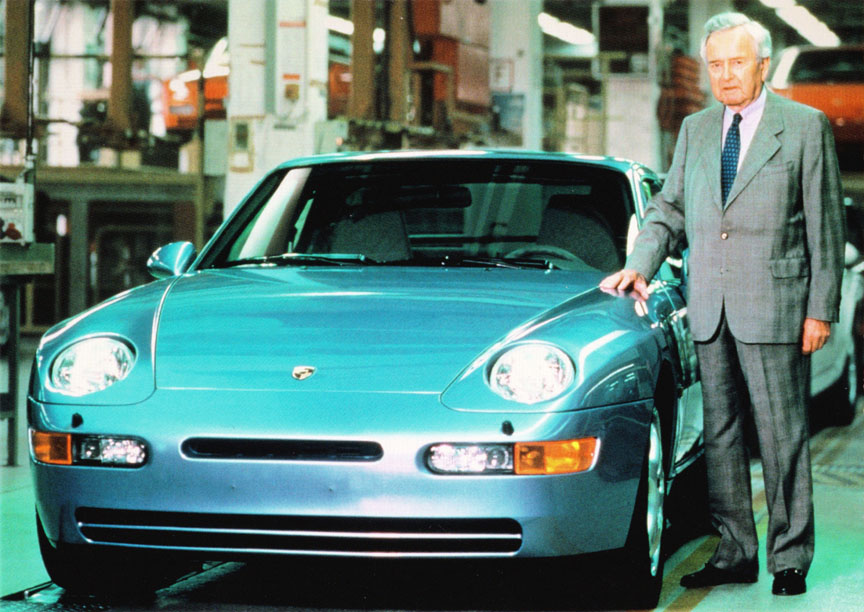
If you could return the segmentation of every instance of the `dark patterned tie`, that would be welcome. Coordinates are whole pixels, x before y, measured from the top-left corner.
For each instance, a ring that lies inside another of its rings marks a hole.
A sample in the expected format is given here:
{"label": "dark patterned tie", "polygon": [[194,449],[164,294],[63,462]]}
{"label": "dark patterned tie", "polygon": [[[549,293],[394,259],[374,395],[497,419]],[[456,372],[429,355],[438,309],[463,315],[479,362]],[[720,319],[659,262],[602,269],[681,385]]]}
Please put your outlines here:
{"label": "dark patterned tie", "polygon": [[740,138],[739,125],[742,118],[740,114],[736,113],[733,117],[732,123],[727,132],[725,143],[721,155],[721,183],[723,204],[725,205],[730,190],[736,176],[740,149]]}

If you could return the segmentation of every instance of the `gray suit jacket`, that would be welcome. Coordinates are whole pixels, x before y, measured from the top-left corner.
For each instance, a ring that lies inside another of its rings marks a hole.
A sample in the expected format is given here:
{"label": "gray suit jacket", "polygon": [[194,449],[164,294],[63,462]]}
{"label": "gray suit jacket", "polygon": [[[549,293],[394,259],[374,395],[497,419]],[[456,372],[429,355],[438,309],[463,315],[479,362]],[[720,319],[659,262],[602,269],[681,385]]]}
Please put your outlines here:
{"label": "gray suit jacket", "polygon": [[800,343],[804,317],[830,321],[838,320],[841,281],[844,264],[845,224],[839,172],[831,127],[823,113],[768,92],[764,112],[724,207],[721,200],[720,163],[723,106],[715,106],[687,117],[682,126],[667,180],[647,211],[645,222],[625,267],[636,270],[651,280],[665,258],[685,239],[689,248],[688,310],[694,341],[708,341],[717,328],[724,307],[730,331],[738,340],[750,343]]}

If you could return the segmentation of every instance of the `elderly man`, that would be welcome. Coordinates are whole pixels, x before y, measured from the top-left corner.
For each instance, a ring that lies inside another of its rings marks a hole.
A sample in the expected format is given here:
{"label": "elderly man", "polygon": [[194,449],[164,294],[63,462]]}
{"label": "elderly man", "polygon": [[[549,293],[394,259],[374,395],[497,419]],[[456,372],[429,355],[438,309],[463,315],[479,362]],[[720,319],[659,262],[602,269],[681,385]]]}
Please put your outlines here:
{"label": "elderly man", "polygon": [[770,520],[766,542],[768,570],[774,574],[773,594],[794,595],[806,592],[805,577],[813,557],[814,531],[806,392],[810,353],[820,349],[829,337],[831,321],[837,321],[843,263],[844,227],[839,173],[831,129],[823,113],[767,92],[764,83],[770,64],[771,40],[768,31],[744,15],[726,12],[707,21],[702,46],[713,94],[721,104],[685,118],[664,188],[649,208],[644,226],[623,269],[603,280],[600,287],[648,298],[648,283],[666,256],[686,241],[689,248],[688,310],[702,377],[709,501],[713,521],[720,534],[719,546],[704,568],[681,579],[682,586],[692,588],[758,580],[758,540],[753,518],[748,455],[744,441],[745,417],[740,389],[749,392],[762,458]]}

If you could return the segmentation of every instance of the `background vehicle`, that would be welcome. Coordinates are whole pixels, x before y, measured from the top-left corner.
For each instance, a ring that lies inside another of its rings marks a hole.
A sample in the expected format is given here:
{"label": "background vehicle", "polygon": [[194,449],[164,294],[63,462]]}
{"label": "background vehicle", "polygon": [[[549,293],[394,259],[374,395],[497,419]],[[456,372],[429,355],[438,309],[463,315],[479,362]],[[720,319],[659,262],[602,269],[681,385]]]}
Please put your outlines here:
{"label": "background vehicle", "polygon": [[[824,112],[831,123],[842,161],[849,163],[854,162],[857,169],[864,167],[864,79],[864,45],[846,45],[837,47],[790,47],[784,50],[777,62],[777,66],[770,81],[772,90],[783,96],[816,108]],[[848,155],[855,156],[853,160],[845,160]]]}

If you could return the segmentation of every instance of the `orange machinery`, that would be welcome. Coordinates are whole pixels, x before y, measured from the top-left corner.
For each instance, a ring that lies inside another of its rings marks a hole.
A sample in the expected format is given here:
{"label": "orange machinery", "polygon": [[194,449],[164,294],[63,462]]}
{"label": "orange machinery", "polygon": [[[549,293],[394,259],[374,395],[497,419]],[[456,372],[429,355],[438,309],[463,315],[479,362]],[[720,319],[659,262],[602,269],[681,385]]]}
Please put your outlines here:
{"label": "orange machinery", "polygon": [[[166,128],[169,132],[189,132],[196,128],[198,120],[198,96],[201,71],[194,69],[182,73],[170,79],[163,81],[162,91],[163,115]],[[220,119],[226,117],[225,101],[229,93],[228,80],[230,69],[230,64],[226,38],[222,38],[214,47],[205,63],[203,74],[204,115],[205,119]],[[350,89],[350,74],[348,64],[331,60],[328,69],[328,117],[332,118],[346,113]]]}

